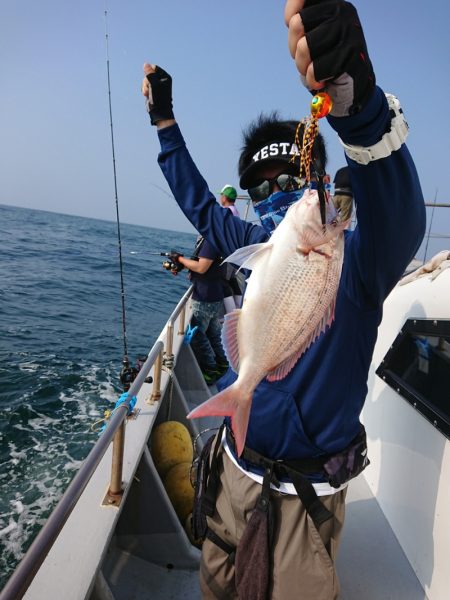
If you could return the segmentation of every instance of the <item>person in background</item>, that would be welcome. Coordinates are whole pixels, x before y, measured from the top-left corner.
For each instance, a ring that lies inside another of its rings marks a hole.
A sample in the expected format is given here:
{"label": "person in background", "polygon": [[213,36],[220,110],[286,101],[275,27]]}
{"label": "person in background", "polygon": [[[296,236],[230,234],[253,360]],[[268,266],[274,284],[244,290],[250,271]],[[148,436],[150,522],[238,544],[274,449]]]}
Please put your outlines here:
{"label": "person in background", "polygon": [[[367,391],[367,379],[385,298],[396,284],[419,247],[425,231],[425,208],[417,172],[405,143],[407,128],[398,100],[377,87],[362,28],[355,6],[343,0],[287,0],[285,8],[289,50],[308,90],[325,89],[334,102],[328,121],[343,142],[357,208],[358,224],[354,232],[345,231],[345,251],[333,322],[312,344],[282,380],[260,382],[254,392],[243,454],[238,457],[228,420],[212,444],[211,469],[205,494],[208,502],[206,538],[201,551],[200,580],[203,599],[335,600],[340,595],[335,560],[344,522],[347,483],[368,465],[365,434],[360,418]],[[195,228],[225,257],[241,247],[266,242],[290,205],[301,200],[305,183],[300,179],[292,123],[275,117],[256,120],[246,131],[239,163],[240,187],[249,193],[262,225],[246,223],[220,208],[189,153],[173,114],[171,76],[159,67],[145,63],[142,90],[147,99],[151,123],[157,127],[161,148],[158,161],[178,204]],[[231,385],[238,375],[230,369],[218,383],[220,390]],[[313,151],[313,161],[325,172],[324,148]],[[270,76],[266,87],[276,85]]]}
{"label": "person in background", "polygon": [[[226,314],[240,307],[242,302],[242,291],[244,283],[244,279],[242,275],[237,274],[237,270],[228,263],[226,267],[224,282],[224,309]],[[219,202],[221,206],[230,210],[233,215],[240,218],[239,212],[235,205],[235,201],[237,197],[237,192],[235,188],[229,184],[226,184],[220,192]]]}
{"label": "person in background", "polygon": [[235,217],[240,217],[239,212],[235,205],[235,201],[237,197],[237,193],[236,189],[232,186],[227,183],[220,192],[219,202],[221,206],[229,209]]}
{"label": "person in background", "polygon": [[224,308],[224,313],[227,314],[240,307],[242,302],[242,291],[240,286],[245,284],[239,274],[237,274],[237,269],[228,263],[226,262],[223,283],[223,288],[224,298],[223,302]]}
{"label": "person in background", "polygon": [[343,221],[351,219],[353,211],[353,193],[351,183],[349,166],[346,166],[341,168],[336,172],[334,180],[334,190],[333,201],[335,206],[339,213],[341,220]]}
{"label": "person in background", "polygon": [[222,260],[216,250],[201,235],[197,241],[193,256],[189,258],[179,255],[176,260],[190,271],[190,276],[193,286],[191,327],[196,329],[191,340],[191,345],[206,383],[212,385],[228,370],[228,362],[221,343],[221,330],[222,326],[220,320],[224,296],[223,289],[223,279],[226,266],[221,264]]}

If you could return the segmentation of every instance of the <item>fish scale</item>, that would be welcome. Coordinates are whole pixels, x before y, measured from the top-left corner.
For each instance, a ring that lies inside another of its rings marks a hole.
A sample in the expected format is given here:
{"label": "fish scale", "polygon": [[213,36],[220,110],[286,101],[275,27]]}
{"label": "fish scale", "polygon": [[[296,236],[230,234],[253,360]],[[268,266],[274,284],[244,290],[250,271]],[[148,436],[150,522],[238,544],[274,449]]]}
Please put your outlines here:
{"label": "fish scale", "polygon": [[[278,363],[293,354],[293,348],[298,351],[301,346],[314,332],[318,323],[321,319],[322,307],[327,307],[332,304],[335,293],[333,282],[336,278],[336,264],[339,268],[339,261],[329,259],[319,254],[303,256],[299,253],[289,260],[279,285],[279,296],[282,300],[266,319],[268,326],[265,330],[268,334],[265,340],[267,344],[269,336],[273,347],[279,348]],[[329,244],[326,248],[327,254],[332,255],[335,249]],[[280,312],[284,312],[285,318],[281,323],[278,316]],[[325,283],[320,288],[316,285],[319,279]],[[304,290],[308,290],[308,296],[305,295]],[[310,320],[316,315],[315,321]]]}
{"label": "fish scale", "polygon": [[287,376],[301,356],[332,321],[342,265],[344,249],[344,229],[348,223],[339,223],[331,201],[327,202],[326,226],[322,224],[317,191],[307,190],[299,202],[292,205],[268,242],[238,250],[226,260],[252,270],[246,291],[242,308],[226,316],[222,336],[225,350],[232,366],[239,374],[233,384],[192,411],[187,417],[194,418],[205,416],[230,416],[238,454],[243,452],[253,393],[258,384],[265,378],[269,381],[280,380]]}

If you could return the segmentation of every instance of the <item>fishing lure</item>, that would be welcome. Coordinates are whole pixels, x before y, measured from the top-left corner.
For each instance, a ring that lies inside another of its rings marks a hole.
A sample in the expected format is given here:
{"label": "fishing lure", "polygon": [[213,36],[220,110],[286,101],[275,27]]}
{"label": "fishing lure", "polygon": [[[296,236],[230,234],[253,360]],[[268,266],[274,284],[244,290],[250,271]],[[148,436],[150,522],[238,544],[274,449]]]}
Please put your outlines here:
{"label": "fishing lure", "polygon": [[325,92],[320,92],[314,96],[311,101],[311,114],[313,118],[319,119],[327,116],[330,112],[332,108],[333,104],[331,97]]}
{"label": "fishing lure", "polygon": [[[298,149],[298,154],[292,157],[293,161],[298,155],[300,158],[300,178],[304,178],[309,185],[311,178],[311,167],[313,146],[319,131],[318,120],[328,115],[332,108],[333,103],[331,97],[325,92],[318,92],[312,99],[310,105],[310,116],[306,117],[300,121],[297,127],[295,137],[295,143]],[[325,227],[326,202],[326,198],[323,179],[325,175],[322,165],[317,163],[313,165],[316,177],[319,196],[319,203],[322,223]],[[302,141],[300,144],[300,139],[301,131],[303,131]]]}
{"label": "fishing lure", "polygon": [[[318,120],[326,116],[330,113],[333,104],[330,96],[325,92],[318,92],[312,99],[310,105],[310,115],[301,120],[297,127],[295,137],[295,142],[299,150],[300,162],[300,177],[305,179],[309,183],[311,179],[311,173],[312,151],[315,140],[319,131]],[[302,141],[300,144],[300,136],[303,129]]]}

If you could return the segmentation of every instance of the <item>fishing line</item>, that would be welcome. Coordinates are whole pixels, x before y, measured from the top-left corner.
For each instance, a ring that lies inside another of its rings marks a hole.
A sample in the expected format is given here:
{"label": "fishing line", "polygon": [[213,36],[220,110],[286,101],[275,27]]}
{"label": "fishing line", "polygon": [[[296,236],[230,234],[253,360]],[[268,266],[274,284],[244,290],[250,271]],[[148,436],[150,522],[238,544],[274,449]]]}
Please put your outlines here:
{"label": "fishing line", "polygon": [[432,211],[430,219],[429,227],[426,245],[425,249],[424,258],[423,262],[425,263],[428,249],[428,246],[430,238],[431,230],[436,204],[438,190],[436,189],[434,201],[434,203],[432,206]]}
{"label": "fishing line", "polygon": [[158,189],[162,192],[167,196],[173,199],[175,199],[175,197],[160,186],[152,182],[149,182],[152,186]]}
{"label": "fishing line", "polygon": [[120,226],[118,194],[117,179],[113,123],[111,95],[110,70],[109,47],[108,20],[107,19],[108,15],[106,1],[104,14],[105,20],[105,38],[106,60],[109,111],[113,170],[115,198],[117,229],[120,272],[121,292],[122,323],[124,355],[123,360],[123,369],[122,373],[129,368],[126,322],[124,276],[122,252],[122,247]]}

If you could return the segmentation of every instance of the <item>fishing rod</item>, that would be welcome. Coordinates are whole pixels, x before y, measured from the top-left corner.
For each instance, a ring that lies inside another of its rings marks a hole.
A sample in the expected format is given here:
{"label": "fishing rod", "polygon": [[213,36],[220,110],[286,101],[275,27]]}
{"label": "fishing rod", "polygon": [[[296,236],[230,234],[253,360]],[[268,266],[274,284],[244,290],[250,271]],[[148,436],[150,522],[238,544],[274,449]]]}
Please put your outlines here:
{"label": "fishing rod", "polygon": [[106,2],[104,14],[105,20],[105,40],[106,62],[109,112],[110,122],[110,130],[112,157],[116,215],[118,246],[120,273],[121,299],[122,318],[123,352],[122,367],[119,378],[123,386],[124,391],[128,391],[146,357],[139,357],[136,368],[129,365],[126,320],[125,294],[124,275],[124,271],[120,225],[118,192],[115,151],[113,117],[112,112],[111,89],[109,47],[108,17]]}
{"label": "fishing rod", "polygon": [[424,254],[424,264],[426,261],[426,259],[428,248],[430,237],[432,225],[436,203],[438,191],[437,188],[435,194],[434,202],[432,205],[432,211],[429,226],[427,239]]}
{"label": "fishing rod", "polygon": [[428,207],[446,208],[450,208],[450,204],[444,203],[439,203],[433,202],[435,203],[429,203],[425,202],[425,206]]}

